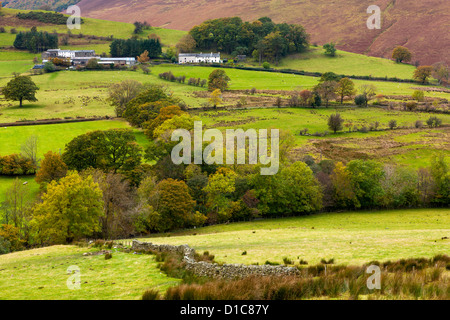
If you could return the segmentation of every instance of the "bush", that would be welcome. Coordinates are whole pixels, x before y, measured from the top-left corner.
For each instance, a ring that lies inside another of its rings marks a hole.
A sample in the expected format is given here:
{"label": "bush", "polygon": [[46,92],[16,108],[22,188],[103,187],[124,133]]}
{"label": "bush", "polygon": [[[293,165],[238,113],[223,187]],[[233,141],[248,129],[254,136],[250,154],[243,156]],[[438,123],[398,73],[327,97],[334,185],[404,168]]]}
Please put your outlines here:
{"label": "bush", "polygon": [[105,260],[108,260],[112,258],[112,254],[110,253],[106,253],[105,256]]}
{"label": "bush", "polygon": [[390,120],[388,124],[389,128],[392,130],[397,127],[397,121],[395,120]]}
{"label": "bush", "polygon": [[430,117],[426,122],[427,124],[430,128],[434,127],[438,127],[441,126],[442,122],[442,119],[436,117],[436,116],[432,116],[434,117]]}
{"label": "bush", "polygon": [[11,247],[11,245],[9,241],[4,238],[0,236],[0,255],[10,253]]}
{"label": "bush", "polygon": [[364,95],[357,95],[354,100],[354,101],[357,106],[361,106],[365,105],[366,101],[366,99]]}
{"label": "bush", "polygon": [[158,291],[154,289],[148,289],[150,290],[146,290],[142,296],[142,300],[160,300],[161,297],[160,296],[159,291]]}
{"label": "bush", "polygon": [[266,62],[265,61],[262,65],[264,69],[270,69],[270,63]]}

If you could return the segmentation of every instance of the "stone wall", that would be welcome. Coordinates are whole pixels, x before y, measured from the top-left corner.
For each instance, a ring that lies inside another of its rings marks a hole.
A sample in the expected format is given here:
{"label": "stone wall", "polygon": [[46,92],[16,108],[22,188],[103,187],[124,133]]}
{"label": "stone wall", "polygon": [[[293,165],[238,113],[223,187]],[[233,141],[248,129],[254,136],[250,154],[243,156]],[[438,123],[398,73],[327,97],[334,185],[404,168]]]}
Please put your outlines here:
{"label": "stone wall", "polygon": [[186,269],[198,276],[203,276],[221,279],[231,279],[242,278],[254,275],[259,276],[263,276],[278,275],[282,276],[289,275],[298,275],[299,273],[298,268],[284,266],[260,265],[227,264],[220,265],[215,263],[203,262],[205,261],[197,262],[195,259],[195,250],[186,245],[175,246],[169,245],[159,245],[145,242],[141,242],[134,240],[131,248],[136,251],[150,251],[176,253],[182,255],[186,265]]}

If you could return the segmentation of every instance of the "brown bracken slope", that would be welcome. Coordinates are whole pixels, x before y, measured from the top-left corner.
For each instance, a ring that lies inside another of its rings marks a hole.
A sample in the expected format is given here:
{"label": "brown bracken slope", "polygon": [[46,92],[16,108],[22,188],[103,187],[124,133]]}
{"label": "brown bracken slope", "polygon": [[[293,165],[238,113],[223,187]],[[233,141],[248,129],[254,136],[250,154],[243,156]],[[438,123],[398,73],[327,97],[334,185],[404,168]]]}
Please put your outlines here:
{"label": "brown bracken slope", "polygon": [[[276,22],[301,23],[311,35],[311,42],[321,44],[332,41],[336,43],[338,48],[348,51],[389,58],[394,47],[398,45],[406,46],[414,53],[413,62],[419,61],[421,65],[430,64],[440,61],[450,62],[450,0],[444,0],[250,0],[83,0],[79,3],[83,16],[127,22],[146,21],[155,26],[186,30],[208,19],[223,17],[239,16],[246,21],[251,21],[266,15]],[[382,9],[382,30],[370,30],[365,26],[369,15],[366,11],[369,5],[377,4]]]}

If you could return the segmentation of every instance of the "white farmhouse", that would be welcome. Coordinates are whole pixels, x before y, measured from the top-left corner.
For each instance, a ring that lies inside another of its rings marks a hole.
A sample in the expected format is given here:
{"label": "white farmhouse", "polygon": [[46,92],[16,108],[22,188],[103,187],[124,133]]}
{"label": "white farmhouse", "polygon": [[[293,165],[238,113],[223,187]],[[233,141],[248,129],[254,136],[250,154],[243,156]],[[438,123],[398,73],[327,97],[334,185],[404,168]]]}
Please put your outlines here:
{"label": "white farmhouse", "polygon": [[201,63],[219,63],[221,62],[220,57],[220,53],[210,53],[206,54],[200,53],[180,53],[179,56],[179,64],[194,63],[192,64]]}

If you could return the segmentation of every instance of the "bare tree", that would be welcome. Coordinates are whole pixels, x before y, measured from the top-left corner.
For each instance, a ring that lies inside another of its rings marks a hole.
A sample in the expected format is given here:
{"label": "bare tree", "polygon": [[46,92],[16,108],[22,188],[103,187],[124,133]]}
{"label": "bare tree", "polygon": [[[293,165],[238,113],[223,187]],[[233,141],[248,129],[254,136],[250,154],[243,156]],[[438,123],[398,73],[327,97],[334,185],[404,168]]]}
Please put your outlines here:
{"label": "bare tree", "polygon": [[37,155],[38,143],[39,139],[37,136],[33,135],[28,137],[26,141],[21,146],[21,151],[23,156],[28,159],[32,161],[33,165],[37,167],[38,163]]}

